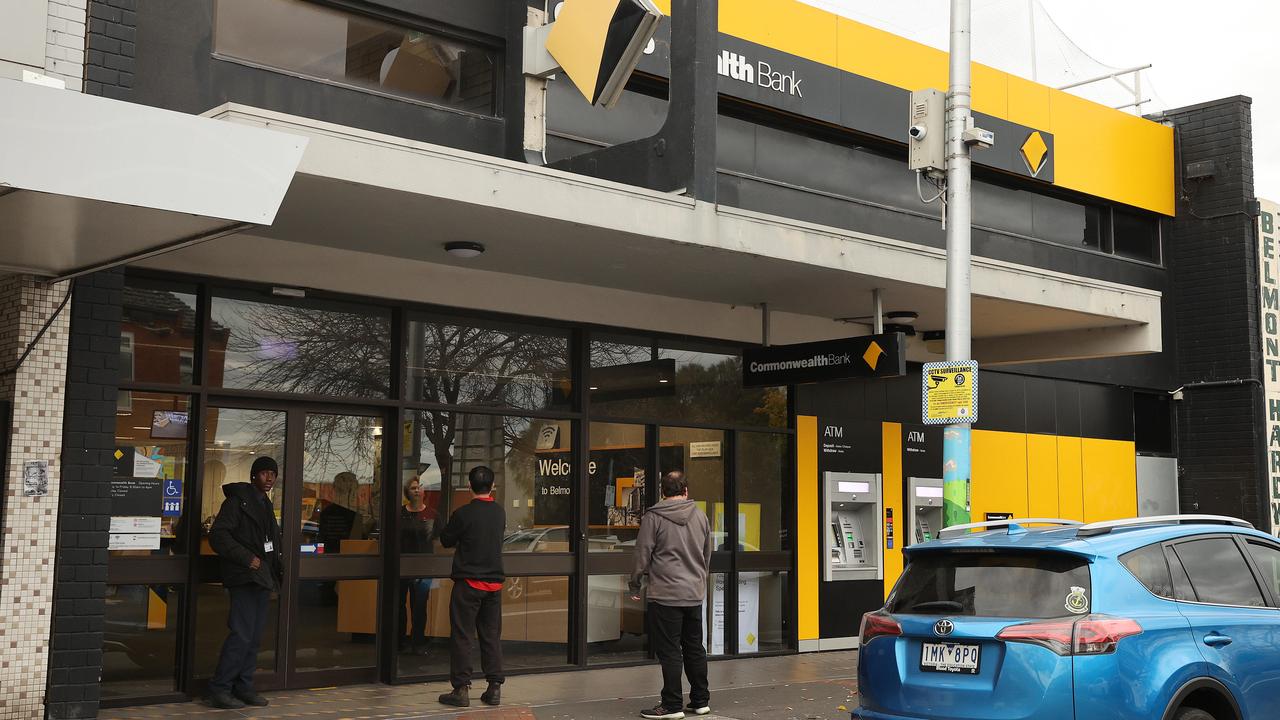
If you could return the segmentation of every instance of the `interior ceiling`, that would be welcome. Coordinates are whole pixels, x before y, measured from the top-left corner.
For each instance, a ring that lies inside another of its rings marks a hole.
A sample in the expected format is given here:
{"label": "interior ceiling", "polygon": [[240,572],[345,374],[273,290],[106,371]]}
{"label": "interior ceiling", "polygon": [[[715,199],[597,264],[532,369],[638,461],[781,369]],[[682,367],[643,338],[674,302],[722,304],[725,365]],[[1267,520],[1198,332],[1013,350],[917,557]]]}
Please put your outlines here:
{"label": "interior ceiling", "polygon": [[[882,279],[817,266],[595,228],[513,212],[490,206],[467,205],[431,197],[298,174],[272,227],[254,230],[268,237],[435,263],[736,305],[769,304],[771,309],[829,318],[867,316],[871,313],[873,288],[883,289],[885,311],[908,310],[918,312],[917,330],[942,329],[945,318],[943,289],[905,283],[887,283]],[[972,305],[974,336],[991,337],[1126,324],[1120,320],[1054,308],[974,296]],[[452,257],[441,246],[450,240],[484,243],[488,252],[470,261]]]}

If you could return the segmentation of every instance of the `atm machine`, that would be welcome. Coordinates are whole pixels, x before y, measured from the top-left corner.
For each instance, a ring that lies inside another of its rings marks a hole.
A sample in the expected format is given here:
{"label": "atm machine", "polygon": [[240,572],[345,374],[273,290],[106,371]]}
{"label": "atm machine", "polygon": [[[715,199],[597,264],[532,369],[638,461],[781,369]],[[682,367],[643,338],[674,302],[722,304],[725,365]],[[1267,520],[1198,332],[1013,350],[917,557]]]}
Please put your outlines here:
{"label": "atm machine", "polygon": [[908,481],[909,499],[909,524],[906,545],[927,542],[937,538],[942,527],[943,515],[943,480],[935,478],[922,478],[910,477]]}
{"label": "atm machine", "polygon": [[825,472],[824,479],[824,581],[862,580],[878,580],[883,578],[881,557],[882,511],[881,476],[877,474],[832,472]]}

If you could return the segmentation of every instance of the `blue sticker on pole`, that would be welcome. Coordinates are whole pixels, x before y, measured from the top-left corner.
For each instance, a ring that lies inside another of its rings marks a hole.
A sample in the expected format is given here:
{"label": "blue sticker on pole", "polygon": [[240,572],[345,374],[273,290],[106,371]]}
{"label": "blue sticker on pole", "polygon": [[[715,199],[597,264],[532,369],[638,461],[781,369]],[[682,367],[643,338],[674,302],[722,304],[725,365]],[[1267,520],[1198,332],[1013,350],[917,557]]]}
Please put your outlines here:
{"label": "blue sticker on pole", "polygon": [[182,508],[182,481],[177,479],[164,479],[162,486],[162,517],[180,517]]}

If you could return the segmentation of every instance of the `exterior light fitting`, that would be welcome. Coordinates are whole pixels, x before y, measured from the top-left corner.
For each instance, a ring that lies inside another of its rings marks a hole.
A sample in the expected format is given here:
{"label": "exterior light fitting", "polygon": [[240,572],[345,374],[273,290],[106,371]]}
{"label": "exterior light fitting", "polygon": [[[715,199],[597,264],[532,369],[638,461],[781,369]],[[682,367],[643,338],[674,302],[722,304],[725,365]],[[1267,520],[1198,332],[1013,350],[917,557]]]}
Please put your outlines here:
{"label": "exterior light fitting", "polygon": [[482,255],[486,249],[481,243],[457,241],[445,243],[443,247],[449,254],[462,259],[471,259]]}

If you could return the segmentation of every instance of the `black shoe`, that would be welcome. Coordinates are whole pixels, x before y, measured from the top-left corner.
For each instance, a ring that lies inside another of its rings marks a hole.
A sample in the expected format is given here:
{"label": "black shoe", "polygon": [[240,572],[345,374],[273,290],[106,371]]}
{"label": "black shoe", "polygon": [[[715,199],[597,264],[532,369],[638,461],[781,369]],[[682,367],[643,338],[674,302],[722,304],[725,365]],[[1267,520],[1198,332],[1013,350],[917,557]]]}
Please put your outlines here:
{"label": "black shoe", "polygon": [[708,703],[702,703],[698,705],[691,702],[686,706],[685,711],[687,714],[698,715],[708,715],[711,711]]}
{"label": "black shoe", "polygon": [[653,708],[647,709],[640,712],[640,717],[652,720],[683,720],[685,714],[681,709],[669,710],[660,704]]}
{"label": "black shoe", "polygon": [[459,707],[470,707],[469,694],[469,686],[462,686],[454,688],[452,692],[440,695],[438,699],[441,704]]}
{"label": "black shoe", "polygon": [[269,703],[267,699],[253,690],[233,690],[234,696],[245,704],[250,706],[261,707],[267,707]]}
{"label": "black shoe", "polygon": [[208,699],[209,704],[213,707],[219,709],[240,709],[245,707],[245,703],[235,697],[230,692],[223,691],[211,693]]}
{"label": "black shoe", "polygon": [[492,706],[496,706],[500,705],[501,699],[501,683],[490,682],[486,691],[481,696],[481,700],[486,704]]}

